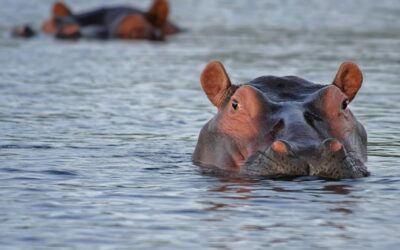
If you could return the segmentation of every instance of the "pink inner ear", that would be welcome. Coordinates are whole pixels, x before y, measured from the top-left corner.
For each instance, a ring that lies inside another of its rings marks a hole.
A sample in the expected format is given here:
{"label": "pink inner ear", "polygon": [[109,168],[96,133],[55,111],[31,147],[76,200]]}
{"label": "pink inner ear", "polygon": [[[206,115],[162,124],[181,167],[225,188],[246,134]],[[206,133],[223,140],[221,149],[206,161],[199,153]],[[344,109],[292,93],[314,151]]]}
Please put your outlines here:
{"label": "pink inner ear", "polygon": [[333,84],[340,88],[349,98],[350,101],[354,98],[358,91],[361,87],[363,79],[362,73],[358,66],[355,64],[351,62],[346,62],[341,65],[335,78]]}
{"label": "pink inner ear", "polygon": [[231,86],[230,80],[222,64],[218,61],[211,61],[206,67],[203,72],[200,79],[201,81],[202,87],[207,96],[212,103],[217,107],[221,106],[228,91]]}

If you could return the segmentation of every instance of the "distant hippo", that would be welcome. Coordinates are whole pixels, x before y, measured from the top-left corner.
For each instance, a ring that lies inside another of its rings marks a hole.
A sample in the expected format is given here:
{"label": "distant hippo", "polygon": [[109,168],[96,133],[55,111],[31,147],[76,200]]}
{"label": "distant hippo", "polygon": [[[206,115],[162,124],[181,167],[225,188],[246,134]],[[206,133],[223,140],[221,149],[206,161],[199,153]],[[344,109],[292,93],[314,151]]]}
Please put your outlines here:
{"label": "distant hippo", "polygon": [[301,78],[294,76],[277,77],[273,76],[263,76],[246,83],[237,85],[232,84],[222,64],[217,61],[211,61],[201,74],[201,85],[208,98],[214,106],[218,108],[217,114],[205,124],[200,133],[197,145],[193,155],[193,162],[198,165],[206,167],[214,167],[238,174],[277,177],[315,176],[331,179],[356,178],[368,176],[369,172],[364,164],[367,160],[367,134],[362,124],[358,122],[350,110],[348,105],[354,98],[362,84],[363,78],[362,73],[357,65],[351,62],[346,62],[341,65],[331,85],[325,85],[315,84]]}
{"label": "distant hippo", "polygon": [[[135,8],[123,6],[108,7],[104,7],[89,11],[80,13],[73,13],[63,2],[57,2],[53,5],[51,18],[45,21],[42,26],[42,32],[53,35],[59,38],[69,39],[84,38],[107,39],[111,38],[128,39],[164,40],[166,36],[178,33],[180,29],[168,20],[169,10],[169,5],[167,0],[154,0],[152,5],[148,11],[142,11]],[[32,35],[24,30],[28,29],[33,30],[28,26],[14,28],[12,35],[26,38]]]}

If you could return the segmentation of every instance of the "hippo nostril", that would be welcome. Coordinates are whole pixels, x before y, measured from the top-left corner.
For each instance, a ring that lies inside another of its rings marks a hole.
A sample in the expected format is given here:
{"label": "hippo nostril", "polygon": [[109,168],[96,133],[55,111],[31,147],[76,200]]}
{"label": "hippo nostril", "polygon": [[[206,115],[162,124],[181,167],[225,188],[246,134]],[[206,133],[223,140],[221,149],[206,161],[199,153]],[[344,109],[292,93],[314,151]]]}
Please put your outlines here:
{"label": "hippo nostril", "polygon": [[336,139],[330,138],[332,139],[327,139],[323,141],[323,147],[330,152],[333,153],[337,152],[343,148],[343,144]]}
{"label": "hippo nostril", "polygon": [[278,141],[273,142],[271,146],[271,147],[273,151],[282,155],[287,155],[289,153],[290,147],[288,143],[281,140],[276,140]]}
{"label": "hippo nostril", "polygon": [[335,140],[331,142],[330,145],[330,151],[333,152],[337,152],[342,149],[343,146],[344,145],[337,140]]}
{"label": "hippo nostril", "polygon": [[274,137],[284,128],[285,124],[283,120],[284,119],[280,119],[273,127],[271,133],[272,137]]}

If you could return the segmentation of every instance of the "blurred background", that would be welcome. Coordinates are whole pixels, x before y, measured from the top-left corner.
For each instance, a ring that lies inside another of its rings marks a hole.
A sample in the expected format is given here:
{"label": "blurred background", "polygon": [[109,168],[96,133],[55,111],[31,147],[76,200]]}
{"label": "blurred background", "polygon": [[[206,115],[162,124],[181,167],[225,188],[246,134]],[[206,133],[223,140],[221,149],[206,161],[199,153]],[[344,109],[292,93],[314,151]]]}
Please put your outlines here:
{"label": "blurred background", "polygon": [[[400,228],[399,118],[400,96],[400,2],[396,0],[360,1],[219,0],[170,0],[172,21],[187,31],[160,43],[141,41],[62,41],[43,35],[27,40],[10,38],[8,33],[16,25],[29,24],[38,29],[45,18],[49,17],[53,1],[37,0],[1,0],[0,20],[0,244],[2,249],[41,248],[100,249],[263,249],[267,247],[305,249],[313,248],[336,249],[359,248],[394,249],[400,246],[398,235]],[[373,175],[365,179],[336,181],[314,180],[306,181],[242,180],[203,175],[190,161],[201,126],[216,112],[200,88],[199,75],[210,59],[219,59],[224,63],[234,83],[242,83],[262,75],[296,75],[317,83],[330,84],[340,64],[347,59],[356,62],[364,72],[364,85],[350,107],[369,133],[369,169]],[[147,9],[151,1],[119,1],[69,0],[67,4],[76,12],[106,5],[125,4]]]}

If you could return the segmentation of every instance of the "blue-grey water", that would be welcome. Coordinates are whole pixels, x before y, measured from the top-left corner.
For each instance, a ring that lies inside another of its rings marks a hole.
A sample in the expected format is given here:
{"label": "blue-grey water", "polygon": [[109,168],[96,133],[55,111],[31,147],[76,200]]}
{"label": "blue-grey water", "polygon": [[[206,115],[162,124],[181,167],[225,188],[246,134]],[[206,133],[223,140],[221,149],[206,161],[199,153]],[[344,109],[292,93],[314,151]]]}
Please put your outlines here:
{"label": "blue-grey water", "polygon": [[[163,43],[112,41],[88,41],[66,42],[43,36],[28,40],[16,40],[8,37],[7,32],[15,25],[29,23],[37,28],[50,11],[51,0],[0,0],[0,249],[197,249],[400,249],[400,85],[400,2],[396,0],[364,1],[310,1],[171,0],[172,20],[189,30]],[[329,181],[323,180],[253,180],[224,178],[202,174],[190,161],[200,127],[217,112],[200,89],[199,76],[206,63],[214,57],[223,61],[234,82],[244,82],[262,75],[297,75],[312,81],[330,84],[342,60],[353,60],[359,64],[364,73],[364,85],[351,105],[352,110],[367,129],[370,177],[356,180]],[[145,8],[150,1],[99,1],[67,0],[75,11],[112,3],[130,3]]]}

